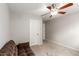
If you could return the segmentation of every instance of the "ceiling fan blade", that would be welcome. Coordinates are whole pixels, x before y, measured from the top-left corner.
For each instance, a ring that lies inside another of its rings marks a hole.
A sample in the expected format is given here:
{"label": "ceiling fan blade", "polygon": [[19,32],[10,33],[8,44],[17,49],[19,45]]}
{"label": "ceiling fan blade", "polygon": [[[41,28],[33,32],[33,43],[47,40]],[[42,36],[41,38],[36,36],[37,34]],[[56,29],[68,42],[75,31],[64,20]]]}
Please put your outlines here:
{"label": "ceiling fan blade", "polygon": [[51,6],[47,6],[48,9],[51,10]]}
{"label": "ceiling fan blade", "polygon": [[59,10],[64,9],[73,5],[73,3],[69,3],[59,8]]}
{"label": "ceiling fan blade", "polygon": [[57,13],[61,14],[66,14],[66,12],[65,12],[60,11],[60,12]]}

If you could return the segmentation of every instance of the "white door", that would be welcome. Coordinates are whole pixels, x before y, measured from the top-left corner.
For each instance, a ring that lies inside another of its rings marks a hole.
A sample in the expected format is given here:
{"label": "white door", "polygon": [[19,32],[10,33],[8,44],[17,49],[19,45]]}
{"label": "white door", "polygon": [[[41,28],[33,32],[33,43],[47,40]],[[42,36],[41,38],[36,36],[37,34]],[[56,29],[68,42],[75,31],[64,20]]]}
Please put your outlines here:
{"label": "white door", "polygon": [[43,44],[42,43],[42,20],[37,19],[39,20],[35,19],[31,19],[30,22],[30,46],[37,45]]}

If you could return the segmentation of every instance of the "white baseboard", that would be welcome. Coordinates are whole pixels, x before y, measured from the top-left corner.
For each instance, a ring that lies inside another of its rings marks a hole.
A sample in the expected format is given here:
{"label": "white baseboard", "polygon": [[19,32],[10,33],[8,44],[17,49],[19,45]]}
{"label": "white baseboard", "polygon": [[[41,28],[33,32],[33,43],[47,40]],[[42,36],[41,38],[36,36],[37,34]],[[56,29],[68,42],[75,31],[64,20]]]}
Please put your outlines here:
{"label": "white baseboard", "polygon": [[71,49],[77,51],[79,51],[79,49],[74,48],[61,43],[56,41],[49,41],[50,43],[54,43],[61,46]]}

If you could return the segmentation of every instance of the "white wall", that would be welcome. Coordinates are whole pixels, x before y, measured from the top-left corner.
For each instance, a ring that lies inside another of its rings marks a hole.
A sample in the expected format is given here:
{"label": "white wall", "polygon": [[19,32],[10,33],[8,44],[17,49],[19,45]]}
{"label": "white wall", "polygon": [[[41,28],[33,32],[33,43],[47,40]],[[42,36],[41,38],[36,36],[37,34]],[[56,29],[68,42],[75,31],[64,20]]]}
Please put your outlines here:
{"label": "white wall", "polygon": [[10,26],[9,21],[9,12],[8,8],[6,4],[0,3],[0,50],[4,45],[4,44],[10,40],[10,27],[9,24]]}
{"label": "white wall", "polygon": [[48,41],[57,43],[58,44],[62,45],[66,47],[72,48],[78,50],[79,50],[79,13],[75,13],[71,15],[68,15],[58,18],[53,19],[47,22],[46,23],[46,39],[48,39]]}
{"label": "white wall", "polygon": [[11,39],[15,41],[16,44],[26,42],[30,41],[29,40],[29,16],[27,16],[23,14],[15,13],[11,13]]}

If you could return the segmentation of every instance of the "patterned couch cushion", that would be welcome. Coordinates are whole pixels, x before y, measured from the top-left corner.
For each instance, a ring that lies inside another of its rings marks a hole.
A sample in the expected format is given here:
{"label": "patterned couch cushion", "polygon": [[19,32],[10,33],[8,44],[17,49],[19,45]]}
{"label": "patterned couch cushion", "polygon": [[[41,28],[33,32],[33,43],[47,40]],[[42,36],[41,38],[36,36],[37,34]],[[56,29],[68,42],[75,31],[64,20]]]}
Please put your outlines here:
{"label": "patterned couch cushion", "polygon": [[14,41],[12,40],[10,40],[10,41],[6,43],[2,49],[0,51],[0,56],[17,56],[18,55],[18,51],[16,50],[18,50]]}

